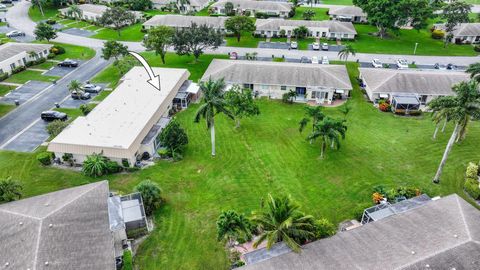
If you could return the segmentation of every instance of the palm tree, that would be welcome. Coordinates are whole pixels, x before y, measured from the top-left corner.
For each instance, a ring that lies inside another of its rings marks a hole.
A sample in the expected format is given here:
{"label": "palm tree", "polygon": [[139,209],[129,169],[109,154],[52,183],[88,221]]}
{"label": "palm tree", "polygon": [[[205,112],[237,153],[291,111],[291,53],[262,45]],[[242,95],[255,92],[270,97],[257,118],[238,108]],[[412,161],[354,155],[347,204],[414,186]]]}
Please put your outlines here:
{"label": "palm tree", "polygon": [[82,87],[81,83],[77,80],[73,80],[69,83],[68,88],[70,92],[75,92],[79,93],[82,92]]}
{"label": "palm tree", "polygon": [[23,188],[21,184],[18,182],[11,179],[11,177],[7,177],[7,178],[0,180],[0,202],[8,202],[13,201],[22,197],[22,192],[21,192]]}
{"label": "palm tree", "polygon": [[435,125],[435,130],[433,135],[433,139],[437,139],[436,138],[439,128],[440,123],[443,121],[442,133],[443,133],[449,120],[449,112],[450,112],[448,108],[450,105],[448,105],[454,102],[454,101],[450,96],[449,98],[441,99],[436,99],[432,100],[429,104],[429,107],[433,109],[432,119],[436,126]]}
{"label": "palm tree", "polygon": [[480,82],[480,63],[473,63],[475,64],[470,64],[467,69],[466,72],[469,73],[471,78],[476,80]]}
{"label": "palm tree", "polygon": [[300,122],[299,132],[302,132],[310,120],[311,118],[312,120],[312,131],[314,131],[315,126],[319,121],[323,120],[325,116],[322,111],[322,107],[320,106],[306,106],[305,109],[305,116]]}
{"label": "palm tree", "polygon": [[356,51],[350,44],[346,44],[338,53],[338,55],[340,59],[344,59],[345,61],[345,62],[349,59],[347,58],[351,55],[354,56],[356,55]]}
{"label": "palm tree", "polygon": [[217,220],[217,239],[219,240],[226,239],[229,247],[233,246],[233,243],[240,237],[244,236],[248,239],[251,238],[251,223],[243,214],[239,214],[232,210],[228,210],[221,213]]}
{"label": "palm tree", "polygon": [[190,3],[190,1],[188,0],[177,0],[176,3],[177,1],[177,6],[178,6],[180,11],[183,12],[185,12],[185,5],[189,5]]}
{"label": "palm tree", "polygon": [[45,1],[46,0],[33,0],[32,3],[33,5],[37,5],[39,8],[40,12],[43,18],[45,16],[44,14],[43,7],[42,7]]}
{"label": "palm tree", "polygon": [[72,5],[68,8],[67,12],[68,16],[72,17],[77,18],[77,19],[82,17],[83,11],[76,5]]}
{"label": "palm tree", "polygon": [[224,113],[228,118],[235,119],[232,113],[227,109],[228,105],[224,98],[225,83],[223,79],[217,80],[215,81],[210,78],[208,81],[200,83],[200,88],[204,95],[202,101],[203,103],[197,111],[195,117],[194,122],[199,123],[202,117],[206,120],[207,128],[210,129],[211,134],[211,138],[212,156],[215,156],[215,131],[214,120],[215,116],[219,113]]}
{"label": "palm tree", "polygon": [[434,183],[439,183],[446,161],[454,143],[459,141],[465,138],[467,127],[470,121],[480,119],[480,99],[479,82],[472,80],[468,82],[462,82],[454,86],[453,90],[457,96],[438,97],[428,104],[429,108],[436,114],[441,113],[446,115],[449,121],[453,121],[455,127],[448,142],[438,169],[433,180]]}
{"label": "palm tree", "polygon": [[83,166],[82,170],[85,175],[92,177],[96,177],[104,175],[109,172],[108,171],[108,166],[107,162],[108,162],[107,158],[103,156],[103,153],[98,154],[94,153],[91,155],[87,156],[83,164]]}
{"label": "palm tree", "polygon": [[260,244],[266,240],[267,242],[267,249],[271,248],[273,244],[282,241],[294,251],[297,252],[301,251],[300,244],[304,241],[315,238],[315,233],[316,229],[313,217],[305,214],[299,211],[299,206],[291,200],[290,196],[272,197],[269,193],[266,209],[259,213],[254,213],[252,220],[258,227],[261,232],[258,239],[254,243],[255,248]]}
{"label": "palm tree", "polygon": [[335,148],[340,149],[340,138],[344,139],[346,134],[347,126],[344,124],[345,120],[337,120],[327,117],[325,117],[322,121],[316,124],[314,129],[312,133],[306,138],[309,140],[314,140],[320,137],[321,141],[321,157],[323,159],[326,148],[329,142],[331,144],[331,148]]}

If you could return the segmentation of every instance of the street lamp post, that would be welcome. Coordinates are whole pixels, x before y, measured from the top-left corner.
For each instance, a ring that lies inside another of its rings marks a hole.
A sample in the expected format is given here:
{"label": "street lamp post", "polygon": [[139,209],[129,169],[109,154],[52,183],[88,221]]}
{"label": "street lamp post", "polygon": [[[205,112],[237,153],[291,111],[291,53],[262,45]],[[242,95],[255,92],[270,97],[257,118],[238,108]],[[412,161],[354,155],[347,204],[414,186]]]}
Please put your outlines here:
{"label": "street lamp post", "polygon": [[416,54],[416,52],[418,44],[419,43],[415,43],[414,54],[415,56]]}

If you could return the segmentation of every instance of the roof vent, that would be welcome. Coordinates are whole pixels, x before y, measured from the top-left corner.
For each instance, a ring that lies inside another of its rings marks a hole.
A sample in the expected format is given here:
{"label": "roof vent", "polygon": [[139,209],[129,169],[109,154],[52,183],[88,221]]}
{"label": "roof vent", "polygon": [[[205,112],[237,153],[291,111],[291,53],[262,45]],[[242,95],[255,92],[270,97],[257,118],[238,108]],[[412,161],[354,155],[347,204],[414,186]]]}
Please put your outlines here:
{"label": "roof vent", "polygon": [[48,260],[47,262],[46,260],[45,265],[48,266],[49,264]]}
{"label": "roof vent", "polygon": [[415,251],[411,251],[411,254],[414,255],[417,253]]}
{"label": "roof vent", "polygon": [[428,264],[425,265],[426,268],[430,268],[430,265]]}
{"label": "roof vent", "polygon": [[458,238],[458,235],[456,234],[455,233],[454,238]]}
{"label": "roof vent", "polygon": [[45,206],[49,206],[49,203],[45,203]]}
{"label": "roof vent", "polygon": [[23,222],[19,222],[19,225],[23,225]]}
{"label": "roof vent", "polygon": [[9,266],[9,262],[7,262],[6,261],[5,266]]}
{"label": "roof vent", "polygon": [[49,226],[49,228],[52,228],[53,226],[54,225],[50,223]]}

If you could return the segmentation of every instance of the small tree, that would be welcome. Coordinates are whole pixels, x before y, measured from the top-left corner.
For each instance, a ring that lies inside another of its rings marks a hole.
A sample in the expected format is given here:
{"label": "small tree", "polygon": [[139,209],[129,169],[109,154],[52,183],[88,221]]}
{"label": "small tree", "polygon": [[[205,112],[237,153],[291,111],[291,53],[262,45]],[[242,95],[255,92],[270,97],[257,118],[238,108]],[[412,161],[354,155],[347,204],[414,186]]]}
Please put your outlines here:
{"label": "small tree", "polygon": [[227,240],[227,244],[230,248],[238,238],[242,238],[246,240],[251,238],[251,223],[243,214],[239,214],[231,209],[226,211],[222,211],[218,218],[216,223],[217,227],[217,238],[219,241],[224,239]]}
{"label": "small tree", "polygon": [[315,221],[315,225],[316,229],[315,235],[316,239],[320,239],[328,237],[334,235],[336,232],[336,226],[329,221],[329,220],[325,218],[321,218],[321,219]]}
{"label": "small tree", "polygon": [[115,60],[115,62],[117,62],[119,58],[124,56],[128,54],[128,47],[116,41],[105,41],[102,50],[102,56],[105,60],[109,60],[113,57]]}
{"label": "small tree", "polygon": [[154,182],[148,179],[141,182],[136,186],[135,187],[135,191],[140,193],[142,198],[146,214],[150,216],[153,212],[153,211],[160,207],[162,201],[161,194],[162,193],[160,187]]}
{"label": "small tree", "polygon": [[235,14],[234,11],[234,4],[231,2],[226,2],[224,6],[225,12],[225,13],[227,16],[231,16]]}
{"label": "small tree", "polygon": [[128,0],[126,1],[128,5],[130,10],[141,11],[152,9],[153,5],[153,4],[151,0]]}
{"label": "small tree", "polygon": [[21,198],[22,196],[22,192],[23,186],[18,182],[14,180],[10,177],[7,177],[7,178],[0,180],[0,202],[8,202],[16,200]]}
{"label": "small tree", "polygon": [[328,144],[330,144],[332,148],[340,148],[340,138],[344,139],[348,127],[344,123],[344,121],[336,120],[326,116],[323,120],[316,124],[314,130],[307,138],[307,140],[314,140],[320,137],[321,141],[321,153],[320,157],[323,158]]}
{"label": "small tree", "polygon": [[81,83],[77,80],[73,80],[69,83],[68,88],[70,92],[76,92],[78,92],[76,93],[82,92],[82,87]]}
{"label": "small tree", "polygon": [[303,15],[303,19],[307,20],[311,20],[316,14],[315,11],[308,9],[310,10],[306,10],[303,14],[302,17]]}
{"label": "small tree", "polygon": [[446,33],[444,41],[444,47],[446,47],[450,40],[453,36],[453,32],[458,24],[465,23],[469,22],[469,14],[471,10],[472,5],[469,4],[463,1],[452,1],[451,3],[447,4],[444,8],[442,13],[442,17],[446,20],[445,27],[445,31]]}
{"label": "small tree", "polygon": [[346,44],[338,53],[338,55],[340,59],[344,59],[346,63],[348,59],[348,58],[350,55],[354,56],[356,55],[356,51],[350,44]]}
{"label": "small tree", "polygon": [[260,110],[254,99],[253,100],[252,90],[248,89],[243,89],[236,85],[225,93],[225,99],[228,105],[229,110],[235,115],[236,128],[240,128],[240,122],[242,118],[247,117],[258,115],[260,114]]}
{"label": "small tree", "polygon": [[172,157],[175,157],[177,153],[182,153],[184,146],[188,144],[188,137],[185,131],[174,117],[170,122],[162,131],[160,135],[160,139],[162,146],[166,147],[169,151]]}
{"label": "small tree", "polygon": [[303,26],[296,27],[298,28],[293,29],[293,33],[296,39],[302,39],[306,37],[308,35],[309,31],[307,27],[302,25]]}
{"label": "small tree", "polygon": [[172,39],[175,50],[178,55],[189,55],[193,54],[195,58],[195,62],[198,62],[198,59],[202,53],[203,54],[204,50],[208,48],[215,49],[222,44],[223,40],[223,34],[219,31],[213,28],[206,25],[202,25],[198,26],[194,22],[190,27],[181,29],[176,32]]}
{"label": "small tree", "polygon": [[114,7],[107,9],[98,20],[98,22],[102,25],[106,27],[109,26],[113,26],[113,27],[117,32],[119,37],[120,35],[121,37],[121,28],[126,25],[134,23],[136,19],[135,14],[127,10],[122,7]]}
{"label": "small tree", "polygon": [[38,40],[47,40],[48,43],[51,39],[55,39],[57,36],[55,29],[50,25],[42,22],[42,23],[37,24],[37,25],[34,31],[35,39]]}
{"label": "small tree", "polygon": [[108,173],[108,160],[102,153],[98,154],[94,153],[91,155],[87,156],[83,164],[83,166],[82,170],[85,175],[92,177],[97,177],[102,176]]}
{"label": "small tree", "polygon": [[255,30],[255,26],[254,22],[251,18],[244,16],[235,16],[230,18],[225,21],[225,29],[233,33],[237,38],[237,42],[240,42],[242,32],[246,31],[250,32]]}
{"label": "small tree", "polygon": [[156,55],[160,55],[163,64],[165,64],[165,56],[167,52],[168,47],[172,45],[172,39],[175,33],[173,28],[166,26],[162,25],[157,27],[151,28],[148,32],[148,36],[143,43],[145,47],[149,50],[153,50]]}
{"label": "small tree", "polygon": [[51,137],[55,137],[63,131],[69,124],[68,122],[59,120],[55,120],[47,124],[46,129],[48,133]]}

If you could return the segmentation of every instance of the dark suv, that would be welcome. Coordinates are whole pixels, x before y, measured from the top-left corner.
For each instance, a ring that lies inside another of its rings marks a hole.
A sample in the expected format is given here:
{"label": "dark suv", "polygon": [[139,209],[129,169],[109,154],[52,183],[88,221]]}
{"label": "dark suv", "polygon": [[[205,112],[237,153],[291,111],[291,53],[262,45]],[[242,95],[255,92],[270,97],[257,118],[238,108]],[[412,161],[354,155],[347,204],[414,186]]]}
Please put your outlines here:
{"label": "dark suv", "polygon": [[41,113],[41,119],[45,121],[52,121],[57,120],[66,121],[67,119],[67,114],[61,112],[55,111],[45,111]]}

